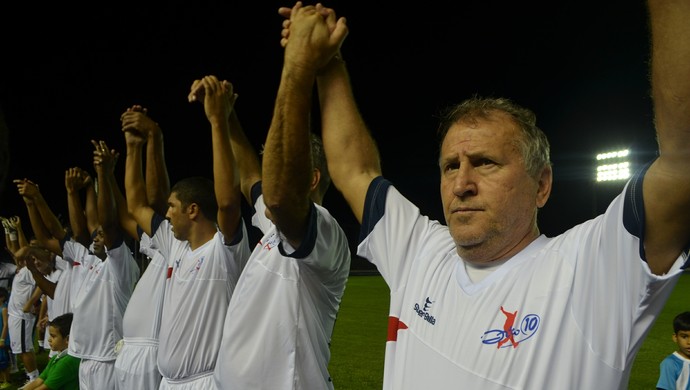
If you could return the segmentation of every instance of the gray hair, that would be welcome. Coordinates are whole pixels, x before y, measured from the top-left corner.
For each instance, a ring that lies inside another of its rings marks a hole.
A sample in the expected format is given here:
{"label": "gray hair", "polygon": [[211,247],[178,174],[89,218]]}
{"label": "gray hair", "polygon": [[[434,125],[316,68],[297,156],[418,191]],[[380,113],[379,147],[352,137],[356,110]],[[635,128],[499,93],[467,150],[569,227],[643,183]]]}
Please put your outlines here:
{"label": "gray hair", "polygon": [[530,110],[521,106],[506,98],[490,98],[474,96],[456,105],[448,107],[442,111],[438,128],[439,144],[440,148],[451,126],[463,120],[485,119],[490,117],[497,111],[503,112],[509,115],[521,131],[522,136],[518,141],[518,147],[520,148],[527,171],[532,177],[537,177],[544,167],[551,166],[549,141],[543,131],[536,126],[536,115]]}

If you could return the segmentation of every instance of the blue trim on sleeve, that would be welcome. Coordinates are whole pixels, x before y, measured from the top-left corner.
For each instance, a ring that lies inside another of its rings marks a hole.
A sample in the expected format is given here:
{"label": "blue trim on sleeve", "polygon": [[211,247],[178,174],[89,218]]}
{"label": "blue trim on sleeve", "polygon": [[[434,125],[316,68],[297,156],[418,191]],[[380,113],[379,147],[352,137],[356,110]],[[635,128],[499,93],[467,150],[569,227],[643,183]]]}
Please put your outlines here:
{"label": "blue trim on sleeve", "polygon": [[[629,233],[639,238],[640,242],[639,255],[646,262],[646,254],[644,250],[645,216],[643,193],[643,186],[644,176],[654,160],[652,160],[640,169],[631,180],[625,195],[623,222],[624,226]],[[690,241],[682,252],[685,258],[685,262],[681,268],[686,269],[690,267]]]}
{"label": "blue trim on sleeve", "polygon": [[145,232],[144,231],[141,227],[142,226],[137,225],[136,230],[138,238],[139,236],[140,241],[142,237]]}
{"label": "blue trim on sleeve", "polygon": [[279,245],[280,254],[286,257],[290,257],[300,259],[307,257],[313,250],[316,244],[317,232],[317,213],[316,206],[312,203],[310,203],[310,212],[307,230],[300,246],[291,254],[286,254],[281,242]]}
{"label": "blue trim on sleeve", "polygon": [[262,192],[262,183],[261,181],[257,181],[252,187],[250,191],[252,200],[252,204],[256,204],[257,200],[261,196]]}
{"label": "blue trim on sleeve", "polygon": [[151,237],[153,237],[160,226],[160,225],[165,219],[164,217],[156,213],[154,213],[152,217],[151,224]]}
{"label": "blue trim on sleeve", "polygon": [[383,216],[385,212],[386,197],[388,188],[393,184],[381,176],[379,176],[372,180],[368,189],[365,202],[361,228],[359,238],[359,244],[370,234],[374,227]]}
{"label": "blue trim on sleeve", "polygon": [[226,246],[232,246],[238,244],[242,240],[243,236],[243,230],[242,225],[243,227],[243,222],[240,218],[240,222],[238,225],[236,229],[236,231],[231,240],[229,243],[225,242]]}
{"label": "blue trim on sleeve", "polygon": [[640,240],[639,253],[642,260],[646,261],[646,255],[644,249],[645,214],[642,188],[645,174],[650,166],[651,162],[641,168],[631,179],[626,192],[624,200],[623,225],[628,232]]}

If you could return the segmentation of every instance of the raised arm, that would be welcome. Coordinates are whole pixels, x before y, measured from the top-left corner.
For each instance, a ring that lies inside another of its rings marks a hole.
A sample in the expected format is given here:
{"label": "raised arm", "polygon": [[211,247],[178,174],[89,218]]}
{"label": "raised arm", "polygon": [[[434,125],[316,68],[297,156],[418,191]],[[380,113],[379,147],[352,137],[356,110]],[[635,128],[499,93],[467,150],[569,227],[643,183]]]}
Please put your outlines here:
{"label": "raised arm", "polygon": [[121,122],[123,131],[134,130],[141,134],[146,141],[146,148],[145,175],[147,202],[155,211],[161,215],[165,215],[167,208],[167,202],[170,191],[170,182],[164,155],[164,142],[163,133],[158,123],[149,117],[147,109],[139,105],[134,105],[121,115]]}
{"label": "raised arm", "polygon": [[290,11],[290,40],[285,46],[284,62],[272,119],[264,150],[262,169],[262,189],[269,217],[295,248],[299,246],[306,230],[311,203],[310,192],[317,181],[312,163],[310,143],[310,113],[312,105],[312,94],[317,72],[323,65],[338,49],[347,32],[344,21],[332,32],[317,8],[313,6],[303,7],[299,1]]}
{"label": "raised arm", "polygon": [[231,145],[240,177],[240,187],[242,193],[249,204],[253,206],[253,200],[251,196],[251,190],[254,185],[261,180],[262,176],[261,169],[261,163],[254,148],[246,136],[234,108],[229,119]]}
{"label": "raised arm", "polygon": [[[17,179],[13,181],[17,186],[18,191],[25,201],[34,233],[41,244],[51,251],[55,253],[61,254],[62,252],[59,241],[63,239],[67,234],[59,220],[52,211],[43,197],[36,184],[27,179]],[[44,235],[45,231],[49,235]]]}
{"label": "raised arm", "polygon": [[[357,219],[361,223],[366,195],[369,185],[374,178],[381,175],[380,159],[377,147],[357,107],[345,62],[339,52],[328,63],[321,71],[317,79],[317,87],[322,119],[322,136],[329,169],[334,186],[342,193],[344,198],[348,203]],[[335,14],[329,9],[328,21],[332,24]]]}
{"label": "raised arm", "polygon": [[80,192],[85,186],[81,169],[76,167],[65,170],[65,184],[67,196],[69,220],[72,231],[73,238],[84,246],[88,247],[91,241],[91,232],[87,226],[86,216],[82,201]]}
{"label": "raised arm", "polygon": [[97,203],[96,184],[90,174],[85,170],[81,169],[80,172],[85,190],[85,212],[87,231],[89,235],[89,245],[91,242],[91,236],[98,228],[99,224]]}
{"label": "raised arm", "polygon": [[152,219],[154,211],[147,202],[146,191],[142,169],[142,152],[144,141],[142,134],[132,129],[123,129],[127,148],[125,168],[125,190],[127,207],[129,212],[140,227],[150,236],[152,236]]}
{"label": "raised arm", "polygon": [[5,233],[5,237],[6,249],[13,253],[17,252],[19,250],[20,246],[18,241],[17,232],[13,227],[9,219],[2,218],[2,223]]}
{"label": "raised arm", "polygon": [[29,245],[29,243],[24,232],[24,231],[21,219],[19,216],[14,216],[9,219],[10,223],[13,227],[15,229],[18,241],[19,247],[20,248],[24,247]]}
{"label": "raised arm", "polygon": [[644,241],[647,260],[652,272],[659,274],[667,272],[682,250],[688,247],[690,240],[690,168],[690,22],[690,0],[648,0],[651,22],[652,44],[651,79],[656,130],[659,147],[659,156],[649,169],[644,178],[643,190],[645,211],[645,234]]}
{"label": "raised arm", "polygon": [[[340,46],[347,35],[348,31],[344,18],[338,19],[332,9],[317,5],[317,9],[324,19],[333,35],[342,30],[339,34],[341,38],[337,51],[328,50],[320,53],[321,66],[317,74],[317,87],[321,113],[322,136],[329,170],[334,186],[341,192],[351,208],[356,218],[361,222],[366,195],[369,185],[374,178],[381,175],[380,159],[377,147],[362,118],[356,105],[346,66],[340,52]],[[287,49],[294,37],[292,20],[285,20],[281,43]],[[278,11],[283,16],[291,19],[292,9],[284,7]]]}
{"label": "raised arm", "polygon": [[[234,108],[234,103],[237,97],[233,90],[232,84],[226,81],[219,81],[216,76],[206,76],[202,79],[194,82],[191,89],[203,91],[203,101],[206,117],[211,125],[212,139],[214,184],[216,198],[218,205],[217,223],[221,231],[226,238],[232,237],[239,226],[241,215],[241,199],[238,174],[232,149],[230,144],[229,131],[229,120],[230,114]],[[200,84],[201,88],[194,88]]]}
{"label": "raised arm", "polygon": [[97,142],[92,140],[95,149],[93,163],[97,173],[99,187],[97,199],[99,222],[103,230],[106,248],[111,249],[117,243],[121,243],[122,237],[116,203],[112,188],[115,162],[117,158],[116,152],[110,149],[104,141]]}

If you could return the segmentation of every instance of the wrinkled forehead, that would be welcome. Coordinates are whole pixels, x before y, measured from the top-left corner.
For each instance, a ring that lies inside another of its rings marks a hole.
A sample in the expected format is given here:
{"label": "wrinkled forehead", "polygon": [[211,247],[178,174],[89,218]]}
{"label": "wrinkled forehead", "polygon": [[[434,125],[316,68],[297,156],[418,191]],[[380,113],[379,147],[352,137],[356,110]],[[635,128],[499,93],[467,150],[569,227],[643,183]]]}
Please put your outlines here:
{"label": "wrinkled forehead", "polygon": [[508,143],[513,144],[520,139],[521,135],[520,131],[517,125],[510,116],[501,112],[497,112],[488,116],[480,116],[465,117],[455,122],[449,129],[445,136],[441,145],[442,151],[452,147],[464,144],[479,143]]}

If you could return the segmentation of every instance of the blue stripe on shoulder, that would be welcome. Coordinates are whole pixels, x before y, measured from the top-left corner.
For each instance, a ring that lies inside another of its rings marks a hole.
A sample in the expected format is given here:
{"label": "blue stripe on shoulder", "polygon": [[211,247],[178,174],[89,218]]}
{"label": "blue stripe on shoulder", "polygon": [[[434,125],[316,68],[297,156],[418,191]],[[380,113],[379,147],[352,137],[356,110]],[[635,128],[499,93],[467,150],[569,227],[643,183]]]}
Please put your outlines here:
{"label": "blue stripe on shoulder", "polygon": [[241,218],[240,217],[240,221],[236,229],[236,231],[229,243],[225,242],[226,246],[233,246],[237,244],[242,240],[243,236],[243,229],[242,225],[243,223]]}
{"label": "blue stripe on shoulder", "polygon": [[160,225],[165,219],[164,217],[156,213],[154,213],[152,217],[151,224],[151,237],[153,237],[160,226]]}
{"label": "blue stripe on shoulder", "polygon": [[[643,183],[645,174],[651,165],[653,161],[643,166],[632,178],[625,195],[623,219],[624,226],[629,233],[639,238],[640,242],[639,253],[641,258],[646,262],[646,255],[644,249],[645,219],[645,215],[643,195]],[[684,269],[690,268],[690,241],[682,253],[685,258],[685,262],[682,267]]]}
{"label": "blue stripe on shoulder", "polygon": [[385,212],[386,198],[388,188],[393,184],[381,176],[379,176],[372,180],[368,189],[365,201],[364,210],[362,218],[362,223],[359,238],[360,243],[370,234],[374,227],[383,216]]}
{"label": "blue stripe on shoulder", "polygon": [[311,202],[310,209],[309,222],[305,236],[297,250],[291,254],[286,254],[284,250],[281,241],[279,248],[281,255],[298,259],[306,258],[313,250],[316,244],[317,232],[317,212],[315,204]]}
{"label": "blue stripe on shoulder", "polygon": [[262,192],[262,186],[261,181],[257,181],[252,187],[250,191],[251,192],[252,204],[256,204],[258,198],[261,196]]}
{"label": "blue stripe on shoulder", "polygon": [[626,230],[634,236],[639,238],[640,242],[639,250],[639,254],[642,259],[646,261],[646,257],[644,249],[645,215],[643,196],[643,186],[644,176],[652,162],[650,162],[641,168],[631,179],[624,197],[624,202],[623,223]]}

